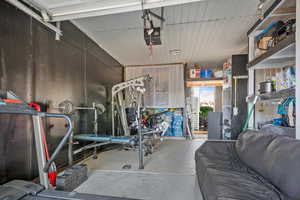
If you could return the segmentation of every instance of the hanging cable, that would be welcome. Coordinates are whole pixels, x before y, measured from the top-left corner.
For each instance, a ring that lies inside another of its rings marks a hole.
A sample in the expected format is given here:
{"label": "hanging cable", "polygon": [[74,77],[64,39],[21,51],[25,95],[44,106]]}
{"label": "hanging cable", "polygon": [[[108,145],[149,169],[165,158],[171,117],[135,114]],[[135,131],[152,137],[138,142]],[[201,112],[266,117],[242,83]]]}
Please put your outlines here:
{"label": "hanging cable", "polygon": [[141,0],[142,13],[143,12],[144,14],[144,0]]}

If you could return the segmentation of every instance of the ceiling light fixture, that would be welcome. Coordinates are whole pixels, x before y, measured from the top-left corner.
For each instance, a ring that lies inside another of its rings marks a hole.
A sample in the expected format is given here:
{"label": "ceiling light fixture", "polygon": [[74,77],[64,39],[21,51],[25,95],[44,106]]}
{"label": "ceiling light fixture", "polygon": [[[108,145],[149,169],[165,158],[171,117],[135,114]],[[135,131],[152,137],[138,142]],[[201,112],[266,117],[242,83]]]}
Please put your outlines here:
{"label": "ceiling light fixture", "polygon": [[170,54],[175,56],[181,54],[181,50],[179,49],[171,49],[173,50],[169,50],[169,52]]}

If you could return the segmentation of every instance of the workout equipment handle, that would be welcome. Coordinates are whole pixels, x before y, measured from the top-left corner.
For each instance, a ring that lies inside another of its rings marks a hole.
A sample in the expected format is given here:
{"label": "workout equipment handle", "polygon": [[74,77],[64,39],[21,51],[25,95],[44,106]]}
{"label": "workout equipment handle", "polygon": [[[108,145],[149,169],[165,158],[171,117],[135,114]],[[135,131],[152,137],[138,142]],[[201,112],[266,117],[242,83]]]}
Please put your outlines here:
{"label": "workout equipment handle", "polygon": [[54,152],[51,156],[50,160],[48,161],[47,162],[43,169],[45,171],[43,172],[48,172],[49,169],[51,165],[56,158],[58,154],[59,154],[61,150],[68,140],[68,139],[71,135],[73,130],[73,125],[70,117],[64,114],[59,114],[45,113],[45,117],[63,118],[66,119],[66,120],[68,124],[68,129],[66,134],[61,141],[57,147]]}

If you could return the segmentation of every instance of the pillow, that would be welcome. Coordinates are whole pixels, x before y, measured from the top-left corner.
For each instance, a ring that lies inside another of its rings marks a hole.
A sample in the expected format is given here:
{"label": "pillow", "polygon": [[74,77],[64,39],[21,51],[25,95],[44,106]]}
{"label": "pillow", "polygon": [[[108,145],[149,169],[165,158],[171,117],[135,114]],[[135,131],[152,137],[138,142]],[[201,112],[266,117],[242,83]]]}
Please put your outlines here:
{"label": "pillow", "polygon": [[246,131],[240,135],[236,143],[236,149],[237,153],[242,161],[251,168],[267,179],[282,192],[287,196],[295,200],[300,200],[300,140],[295,139],[270,133],[259,131]]}

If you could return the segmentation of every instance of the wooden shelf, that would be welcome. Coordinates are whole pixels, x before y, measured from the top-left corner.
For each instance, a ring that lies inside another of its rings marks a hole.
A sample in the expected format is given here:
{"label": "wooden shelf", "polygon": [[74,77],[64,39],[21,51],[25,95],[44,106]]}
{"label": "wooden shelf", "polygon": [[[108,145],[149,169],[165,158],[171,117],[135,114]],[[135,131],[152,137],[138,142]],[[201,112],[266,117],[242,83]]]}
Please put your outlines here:
{"label": "wooden shelf", "polygon": [[[295,97],[295,88],[287,88],[289,89],[284,89],[276,92],[261,94],[257,95],[258,97],[258,101],[277,101],[283,99],[285,99],[289,97]],[[254,95],[247,98],[247,102],[252,103],[254,101],[255,97],[255,95]]]}
{"label": "wooden shelf", "polygon": [[223,76],[222,78],[188,78],[187,81],[212,81],[219,80],[223,80]]}
{"label": "wooden shelf", "polygon": [[208,135],[208,131],[194,131],[193,134],[200,135]]}
{"label": "wooden shelf", "polygon": [[296,52],[295,43],[295,34],[292,34],[275,46],[270,49],[265,53],[248,63],[248,68],[255,69],[277,68],[281,68],[286,66],[289,65],[294,65],[295,63],[295,54],[296,56],[295,50]]}
{"label": "wooden shelf", "polygon": [[196,86],[197,88],[197,86],[201,87],[218,86],[223,86],[224,82],[223,78],[216,78],[206,79],[200,78],[197,78],[193,79],[187,79],[186,83],[187,87],[191,87]]}

